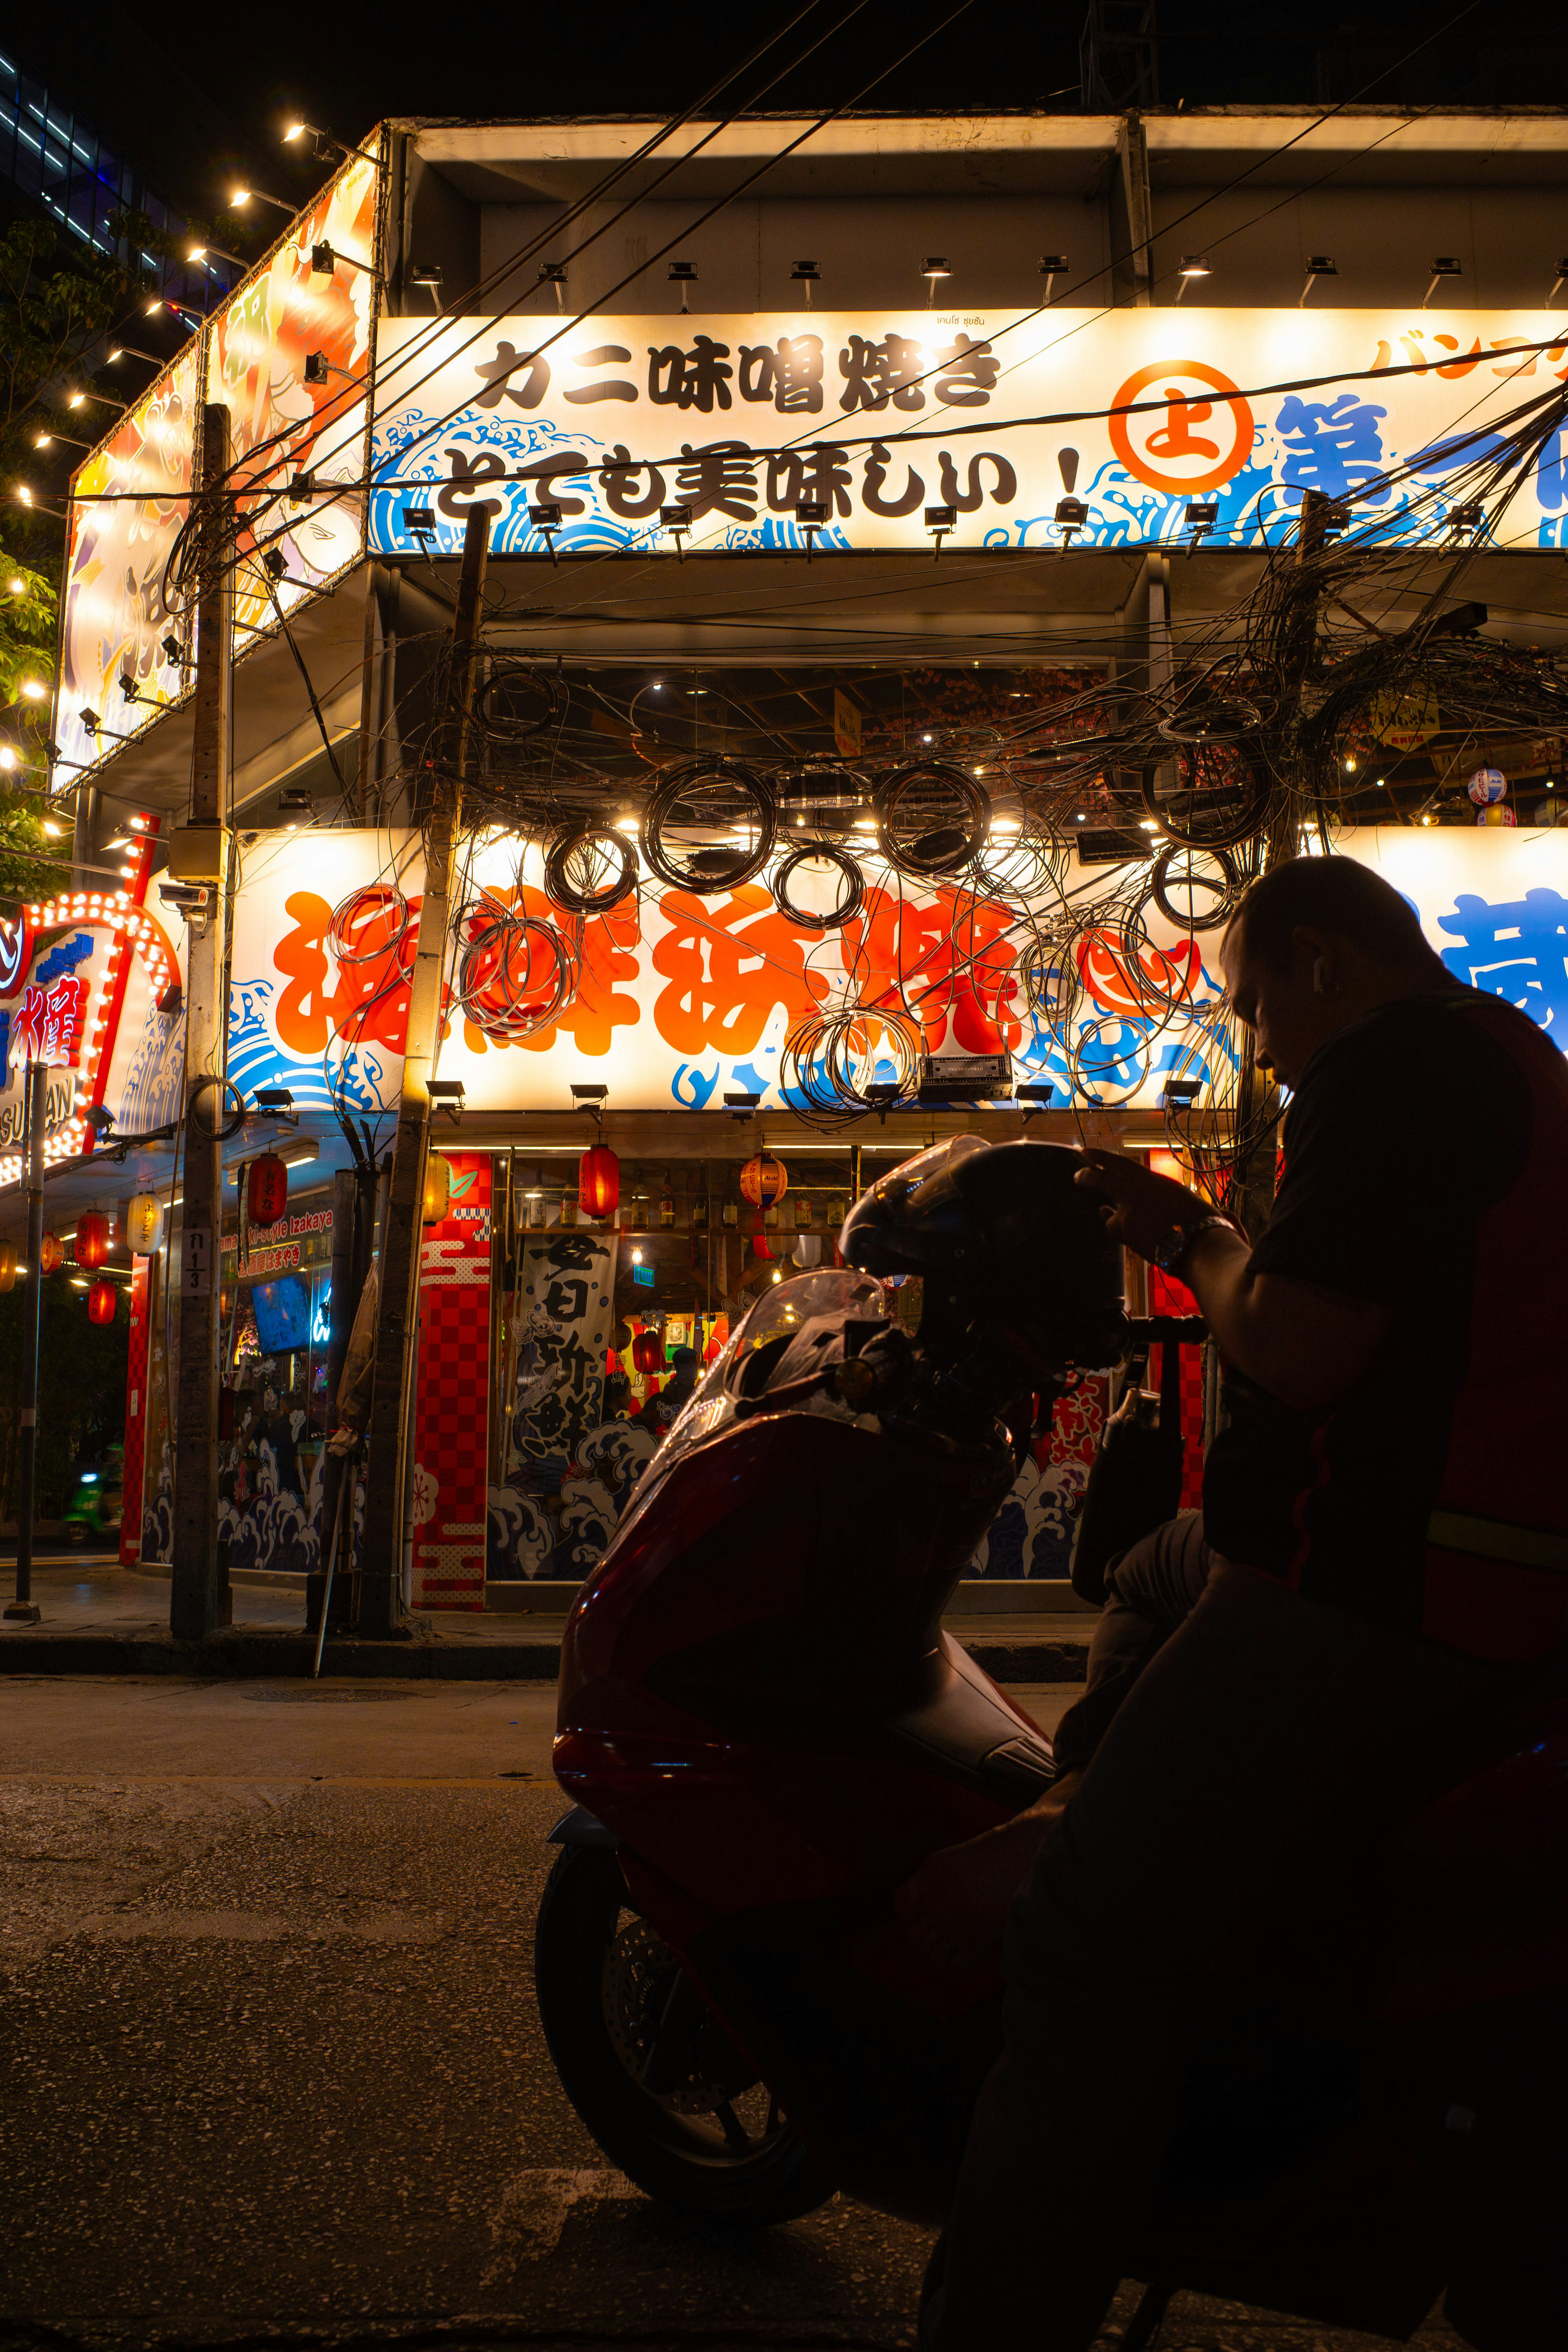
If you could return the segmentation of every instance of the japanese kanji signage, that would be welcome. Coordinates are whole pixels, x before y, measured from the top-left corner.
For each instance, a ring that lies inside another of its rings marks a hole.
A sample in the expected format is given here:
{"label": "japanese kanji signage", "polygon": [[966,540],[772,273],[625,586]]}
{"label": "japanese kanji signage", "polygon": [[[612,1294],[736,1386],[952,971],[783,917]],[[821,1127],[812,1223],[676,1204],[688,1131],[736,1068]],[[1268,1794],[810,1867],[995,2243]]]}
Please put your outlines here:
{"label": "japanese kanji signage", "polygon": [[[863,1085],[897,1076],[876,1008],[906,1004],[920,1016],[930,1054],[1009,1055],[1015,1081],[1053,1082],[1058,1099],[1153,1106],[1171,1074],[1201,1079],[1222,1047],[1202,1027],[1221,992],[1214,932],[1191,940],[1146,906],[1147,941],[1134,962],[1120,930],[1089,931],[1077,941],[1069,1051],[1031,1013],[1022,966],[1033,936],[1014,908],[950,882],[897,886],[871,866],[861,913],[826,938],[799,927],[775,905],[763,878],[707,898],[651,884],[637,905],[584,924],[577,993],[554,1021],[519,1044],[488,1033],[449,1004],[438,1074],[461,1080],[469,1110],[567,1109],[572,1082],[607,1084],[616,1108],[721,1108],[726,1089],[755,1094],[765,1109],[795,1102],[783,1042],[802,1016],[842,1001],[851,982],[868,1014],[857,1049]],[[331,1086],[345,1108],[371,1115],[397,1102],[408,992],[395,984],[416,937],[421,874],[416,836],[349,831],[286,837],[236,908],[229,1073],[248,1097],[258,1085],[288,1085],[299,1105],[326,1108]],[[1376,866],[1416,905],[1430,940],[1458,977],[1507,996],[1568,1045],[1568,831],[1399,827],[1346,832],[1338,849]],[[401,871],[411,918],[386,952],[339,971],[327,936],[333,911],[358,890],[373,910],[389,857]],[[539,886],[535,848],[518,877],[516,845],[499,841],[476,857],[472,880],[547,924],[562,921]],[[790,889],[800,905],[807,886],[797,871]],[[1100,867],[1092,881],[1106,889],[1114,869]],[[1069,894],[1090,878],[1069,874]]]}
{"label": "japanese kanji signage", "polygon": [[[564,323],[552,312],[501,319],[385,319],[379,323],[370,542],[380,551],[456,551],[476,501],[491,513],[496,552],[664,548],[660,509],[689,508],[685,550],[804,550],[803,501],[826,510],[810,530],[817,551],[927,544],[926,507],[955,508],[953,543],[1012,549],[1058,544],[1058,503],[1072,495],[1087,509],[1075,545],[1130,546],[1181,538],[1192,499],[1218,507],[1208,543],[1255,544],[1293,526],[1306,488],[1366,502],[1359,520],[1445,536],[1443,484],[1491,445],[1489,427],[1531,394],[1568,378],[1568,341],[1519,355],[1558,331],[1550,313],[1209,310],[1162,307],[1095,312],[614,316]],[[1552,435],[1502,529],[1506,544],[1568,546],[1568,488],[1559,436]],[[1386,468],[1415,464],[1422,520],[1406,520],[1412,491],[1376,483]],[[1052,425],[1018,420],[1099,409],[1127,412]]]}
{"label": "japanese kanji signage", "polygon": [[47,986],[28,985],[13,1019],[14,1051],[22,1061],[39,1061],[55,1067],[76,1064],[79,1055],[87,983],[79,975],[67,974]]}

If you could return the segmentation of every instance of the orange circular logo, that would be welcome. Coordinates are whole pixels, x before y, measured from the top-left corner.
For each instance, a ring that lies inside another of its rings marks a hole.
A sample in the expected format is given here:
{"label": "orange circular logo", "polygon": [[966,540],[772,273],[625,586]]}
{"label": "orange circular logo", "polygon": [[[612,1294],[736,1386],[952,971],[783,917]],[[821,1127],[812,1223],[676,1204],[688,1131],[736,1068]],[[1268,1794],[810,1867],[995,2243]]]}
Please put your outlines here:
{"label": "orange circular logo", "polygon": [[1125,467],[1141,481],[1158,491],[1191,494],[1215,488],[1230,479],[1242,467],[1253,445],[1256,425],[1249,405],[1233,382],[1220,372],[1196,361],[1152,363],[1135,372],[1117,391],[1111,406],[1120,411],[1139,402],[1150,385],[1158,386],[1163,404],[1144,408],[1135,415],[1115,414],[1109,418],[1110,444]]}

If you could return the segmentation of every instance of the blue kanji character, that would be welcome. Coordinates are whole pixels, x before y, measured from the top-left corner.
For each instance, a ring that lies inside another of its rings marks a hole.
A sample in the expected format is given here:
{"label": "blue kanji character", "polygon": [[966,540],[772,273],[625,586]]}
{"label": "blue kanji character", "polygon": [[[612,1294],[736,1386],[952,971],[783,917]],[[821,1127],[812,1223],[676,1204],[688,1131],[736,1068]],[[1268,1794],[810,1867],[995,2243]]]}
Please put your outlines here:
{"label": "blue kanji character", "polygon": [[[1275,424],[1288,454],[1281,468],[1281,478],[1292,504],[1310,488],[1335,499],[1350,497],[1384,470],[1379,425],[1388,412],[1347,392],[1328,403],[1304,402],[1295,394],[1285,399]],[[1372,503],[1380,503],[1389,496],[1386,483],[1374,491],[1363,493]]]}
{"label": "blue kanji character", "polygon": [[1455,936],[1458,945],[1443,951],[1442,961],[1462,982],[1506,999],[1543,1027],[1558,1031],[1558,1043],[1568,1047],[1568,901],[1553,887],[1529,888],[1521,900],[1490,904],[1473,893],[1457,894],[1455,915],[1438,917],[1438,928]]}

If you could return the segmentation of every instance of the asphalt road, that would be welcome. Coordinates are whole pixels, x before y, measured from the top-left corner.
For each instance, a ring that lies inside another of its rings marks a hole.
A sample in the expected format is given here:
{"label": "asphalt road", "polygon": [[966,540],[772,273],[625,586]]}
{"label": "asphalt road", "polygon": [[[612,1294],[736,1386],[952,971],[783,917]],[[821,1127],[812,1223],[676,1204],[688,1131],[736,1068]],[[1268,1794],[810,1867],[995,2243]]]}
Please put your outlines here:
{"label": "asphalt road", "polygon": [[[532,2008],[530,1952],[534,1912],[551,1853],[541,1841],[563,1802],[547,1776],[553,1692],[538,1686],[462,1684],[210,1685],[150,1681],[8,1681],[0,1735],[0,2174],[6,2206],[0,2273],[0,2347],[410,2344],[552,2347],[897,2347],[912,2342],[912,2312],[930,2234],[839,2200],[790,2226],[737,2241],[671,2218],[607,2167],[558,2090]],[[1368,2341],[1187,2297],[1172,2308],[1161,2352],[1342,2352]],[[1459,2352],[1458,2338],[1434,2323],[1416,2339],[1425,2352]],[[1036,1712],[1052,1722],[1068,1695],[1040,1694]]]}

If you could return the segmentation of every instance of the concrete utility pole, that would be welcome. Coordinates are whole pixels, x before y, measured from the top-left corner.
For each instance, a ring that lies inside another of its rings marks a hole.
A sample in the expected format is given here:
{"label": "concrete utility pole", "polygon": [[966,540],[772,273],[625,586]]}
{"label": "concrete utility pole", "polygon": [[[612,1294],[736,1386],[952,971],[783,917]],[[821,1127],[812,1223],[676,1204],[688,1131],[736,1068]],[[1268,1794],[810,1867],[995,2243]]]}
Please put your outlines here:
{"label": "concrete utility pole", "polygon": [[[1258,1238],[1270,1215],[1275,1200],[1279,1114],[1279,1090],[1271,1076],[1255,1063],[1253,1032],[1246,1031],[1238,1087],[1237,1117],[1239,1131],[1259,1123],[1258,1138],[1236,1173],[1231,1203],[1253,1239]],[[1310,591],[1303,594],[1292,616],[1283,660],[1289,709],[1287,742],[1290,741],[1300,695],[1316,651],[1319,596]],[[1303,810],[1302,796],[1293,783],[1286,786],[1264,832],[1262,865],[1265,871],[1297,856]],[[1331,501],[1321,491],[1307,489],[1303,494],[1296,552],[1297,572],[1305,572],[1321,554],[1326,545]]]}
{"label": "concrete utility pole", "polygon": [[32,1552],[36,1503],[37,1418],[42,1268],[40,1265],[44,1211],[44,1148],[47,1116],[47,1066],[41,1062],[28,1061],[25,1079],[25,1142],[27,1214],[27,1255],[24,1315],[24,1363],[18,1453],[17,1549],[14,1600],[4,1610],[5,1619],[37,1623],[41,1612],[31,1597]]}
{"label": "concrete utility pole", "polygon": [[176,1637],[199,1641],[232,1620],[226,1559],[219,1558],[216,1447],[220,1340],[222,1159],[220,1134],[226,1114],[226,1006],[224,1000],[226,867],[225,824],[230,794],[234,530],[228,488],[230,420],[226,406],[208,404],[203,413],[199,556],[191,816],[185,865],[210,873],[205,917],[189,912],[185,1014],[184,1191],[178,1329],[171,1630]]}
{"label": "concrete utility pole", "polygon": [[401,1631],[405,1622],[401,1588],[406,1438],[413,1408],[410,1374],[417,1301],[420,1223],[430,1105],[428,1084],[439,1031],[455,846],[461,818],[462,791],[479,636],[480,604],[488,557],[489,515],[476,507],[468,516],[446,709],[433,773],[435,800],[426,829],[426,870],[411,983],[402,1088],[383,1250],[362,1546],[362,1570],[357,1631],[364,1638],[386,1638]]}

